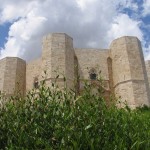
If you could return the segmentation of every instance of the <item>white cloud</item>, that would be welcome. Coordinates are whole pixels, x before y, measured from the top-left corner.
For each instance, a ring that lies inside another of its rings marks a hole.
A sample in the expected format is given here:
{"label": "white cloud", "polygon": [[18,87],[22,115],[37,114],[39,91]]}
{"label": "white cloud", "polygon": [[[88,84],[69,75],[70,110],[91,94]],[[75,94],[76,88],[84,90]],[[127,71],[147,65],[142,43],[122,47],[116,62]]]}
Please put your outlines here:
{"label": "white cloud", "polygon": [[73,37],[75,47],[96,47],[107,48],[111,40],[119,36],[126,35],[132,35],[137,36],[142,40],[142,33],[139,27],[139,22],[132,19],[127,16],[122,14],[118,12],[118,5],[122,6],[131,7],[131,4],[129,0],[122,0],[120,3],[120,0],[82,0],[54,0],[25,0],[5,0],[5,2],[1,2],[0,11],[0,23],[2,24],[8,21],[13,23],[10,27],[8,39],[3,50],[1,47],[1,58],[7,56],[17,56],[27,60],[30,60],[41,55],[41,40],[43,35],[52,32],[64,32],[68,34]]}
{"label": "white cloud", "polygon": [[121,9],[128,8],[133,10],[131,11],[137,11],[138,9],[138,4],[134,1],[136,0],[124,0],[120,1],[120,6],[119,4],[120,8]]}
{"label": "white cloud", "polygon": [[148,46],[144,46],[146,45],[146,41],[144,41],[144,36],[142,30],[140,29],[141,23],[140,21],[134,20],[127,15],[125,14],[119,14],[114,20],[114,21],[111,26],[110,30],[107,33],[109,42],[111,42],[113,40],[122,36],[134,36],[138,37],[138,38],[141,42],[145,58],[145,60],[150,60],[150,43]]}
{"label": "white cloud", "polygon": [[95,0],[76,0],[76,1],[78,5],[83,11],[88,8],[88,6],[94,5],[93,4],[97,1]]}
{"label": "white cloud", "polygon": [[143,13],[144,16],[150,15],[150,0],[144,0],[143,7],[144,8]]}
{"label": "white cloud", "polygon": [[[26,59],[27,61],[30,57],[35,58],[40,55],[40,51],[35,51],[40,48],[40,37],[40,32],[36,32],[39,30],[43,30],[41,29],[44,28],[43,23],[46,22],[46,18],[38,16],[37,16],[32,12],[31,12],[25,17],[27,18],[23,18],[13,23],[11,27],[10,26],[9,36],[7,40],[7,42],[4,49],[1,49],[1,57],[12,56],[17,56]],[[38,45],[39,47],[37,47]]]}
{"label": "white cloud", "polygon": [[31,11],[32,11],[33,8],[37,6],[35,5],[38,5],[38,1],[32,0],[30,1],[28,0],[27,1],[21,0],[18,1],[16,0],[9,1],[11,0],[6,0],[2,2],[1,1],[0,11],[1,9],[0,16],[0,24],[4,24],[3,23],[8,21],[9,22],[14,22],[12,21],[16,20],[21,17],[26,17],[26,13],[27,14]]}
{"label": "white cloud", "polygon": [[112,22],[111,28],[108,32],[108,37],[110,40],[110,41],[114,39],[122,36],[126,36],[131,35],[129,36],[134,36],[138,37],[142,42],[143,38],[143,34],[141,30],[140,29],[140,24],[141,22],[131,19],[128,15],[125,14],[121,14],[119,15],[115,18],[113,24]]}

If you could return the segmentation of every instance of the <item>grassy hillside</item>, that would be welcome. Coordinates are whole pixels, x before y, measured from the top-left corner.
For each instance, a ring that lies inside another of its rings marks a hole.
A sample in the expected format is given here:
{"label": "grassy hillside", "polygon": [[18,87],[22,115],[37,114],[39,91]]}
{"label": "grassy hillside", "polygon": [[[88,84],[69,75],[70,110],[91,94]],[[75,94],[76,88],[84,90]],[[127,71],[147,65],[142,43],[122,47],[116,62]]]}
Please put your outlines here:
{"label": "grassy hillside", "polygon": [[[53,85],[50,89],[44,86],[46,85],[41,85],[38,92],[34,90],[29,92],[25,98],[21,98],[18,96],[10,98],[3,107],[0,108],[0,149],[6,149],[17,150],[30,149],[28,150],[36,149],[45,149],[49,150],[54,149],[62,149],[66,150],[77,149],[87,149],[120,150],[127,150],[131,149],[136,150],[150,150],[150,109],[146,107],[135,110],[131,110],[127,107],[124,109],[117,109],[112,103],[111,107],[106,105],[104,98],[100,95],[92,95],[90,86],[86,85],[85,90],[82,95],[78,96],[73,92],[62,91]],[[1,101],[5,100],[2,96]]]}

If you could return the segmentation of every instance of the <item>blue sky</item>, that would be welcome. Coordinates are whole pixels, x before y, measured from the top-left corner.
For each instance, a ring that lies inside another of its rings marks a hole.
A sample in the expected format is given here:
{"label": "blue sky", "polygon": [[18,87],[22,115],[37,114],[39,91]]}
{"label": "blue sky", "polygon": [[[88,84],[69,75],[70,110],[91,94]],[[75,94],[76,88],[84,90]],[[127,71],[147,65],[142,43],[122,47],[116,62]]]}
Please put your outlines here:
{"label": "blue sky", "polygon": [[150,0],[94,0],[38,0],[6,0],[4,1],[0,0],[1,3],[0,8],[0,58],[8,56],[15,56],[20,57],[28,61],[36,58],[41,55],[41,43],[43,35],[53,32],[64,32],[70,35],[74,40],[74,47],[97,48],[109,48],[111,41],[118,37],[125,36],[137,36],[141,41],[145,59],[150,59]]}
{"label": "blue sky", "polygon": [[11,23],[6,23],[2,25],[0,25],[0,47],[3,47],[4,49],[4,45],[7,41],[8,34],[9,30],[9,28],[11,25]]}
{"label": "blue sky", "polygon": [[[150,29],[149,31],[150,27],[150,13],[148,13],[145,15],[143,15],[144,9],[143,5],[144,5],[145,2],[146,4],[146,1],[142,0],[134,0],[133,3],[137,4],[137,8],[138,6],[137,10],[132,9],[132,7],[128,8],[124,8],[122,11],[122,13],[126,14],[131,18],[136,19],[134,20],[139,20],[141,23],[139,27],[140,28],[142,33],[143,33],[143,40],[145,41],[142,41],[143,50],[145,55],[145,57],[149,54],[150,50],[149,48],[150,42]],[[147,6],[149,9],[150,7],[149,8],[150,3],[150,2],[147,1]],[[150,59],[149,57],[148,59]]]}

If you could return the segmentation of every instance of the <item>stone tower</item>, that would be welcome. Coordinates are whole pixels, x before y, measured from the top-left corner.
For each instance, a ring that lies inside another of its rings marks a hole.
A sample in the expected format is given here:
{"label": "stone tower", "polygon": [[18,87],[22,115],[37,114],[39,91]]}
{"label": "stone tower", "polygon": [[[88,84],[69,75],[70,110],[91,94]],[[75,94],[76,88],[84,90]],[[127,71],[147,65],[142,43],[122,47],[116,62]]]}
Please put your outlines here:
{"label": "stone tower", "polygon": [[26,94],[25,93],[25,86],[26,70],[26,62],[23,60],[19,58],[15,57],[6,57],[0,61],[0,90],[6,93],[8,94],[6,95],[12,95],[19,92],[22,95]]}
{"label": "stone tower", "polygon": [[73,43],[73,39],[64,33],[55,33],[47,35],[43,38],[42,57],[42,67],[41,67],[43,71],[46,71],[46,79],[47,83],[49,80],[50,82],[55,80],[58,75],[59,75],[57,82],[59,85],[60,86],[64,86],[64,76],[66,79],[66,83],[68,88],[73,88],[74,78],[74,52]]}
{"label": "stone tower", "polygon": [[140,42],[136,37],[132,37],[126,36],[127,37],[122,37],[113,41],[110,47],[110,56],[112,59],[112,63],[113,81],[115,94],[119,97],[121,97],[121,102],[122,102],[126,101],[129,106],[133,108],[144,104],[149,105],[149,98],[150,100],[149,94],[149,90],[148,81],[145,64]]}
{"label": "stone tower", "polygon": [[[29,90],[33,88],[35,77],[40,83],[40,81],[45,80],[47,85],[51,85],[52,82],[55,82],[57,76],[59,75],[59,77],[57,79],[57,83],[60,87],[64,87],[65,86],[64,84],[66,83],[68,88],[74,88],[74,53],[73,42],[72,38],[67,35],[64,33],[52,33],[54,34],[50,34],[43,37],[42,48],[42,57],[38,59],[27,64],[27,69],[26,73],[27,75],[26,82],[26,86],[27,90]],[[66,78],[66,82],[64,82],[64,77]]]}

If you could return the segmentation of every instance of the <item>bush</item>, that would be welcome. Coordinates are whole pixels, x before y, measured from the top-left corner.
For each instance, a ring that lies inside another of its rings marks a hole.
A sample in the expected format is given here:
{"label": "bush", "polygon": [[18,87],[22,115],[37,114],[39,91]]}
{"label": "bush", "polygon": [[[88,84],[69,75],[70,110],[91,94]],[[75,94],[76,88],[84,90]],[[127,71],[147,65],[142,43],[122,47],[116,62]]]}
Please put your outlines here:
{"label": "bush", "polygon": [[[77,96],[73,91],[59,90],[53,83],[51,87],[46,87],[44,84],[40,86],[38,90],[33,90],[28,93],[25,98],[20,98],[19,96],[11,97],[7,103],[0,108],[0,148],[3,149],[19,150],[28,149],[30,150],[35,149],[84,149],[121,150],[127,150],[131,149],[136,150],[149,150],[150,146],[150,110],[143,110],[139,109],[131,111],[130,109],[117,109],[115,105],[107,106],[104,99],[100,94],[96,95],[91,94],[91,89],[90,85],[86,84],[85,89],[81,96]],[[1,97],[1,101],[5,101],[3,97]]]}

